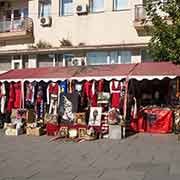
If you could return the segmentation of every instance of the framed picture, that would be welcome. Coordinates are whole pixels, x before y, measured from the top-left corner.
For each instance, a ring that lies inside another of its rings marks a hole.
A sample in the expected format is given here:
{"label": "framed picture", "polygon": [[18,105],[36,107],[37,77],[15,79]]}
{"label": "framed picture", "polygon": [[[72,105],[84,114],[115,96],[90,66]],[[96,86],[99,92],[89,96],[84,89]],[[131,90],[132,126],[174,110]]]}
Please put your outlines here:
{"label": "framed picture", "polygon": [[80,112],[82,113],[75,113],[75,118],[74,122],[75,124],[79,124],[86,125],[86,116],[85,112]]}
{"label": "framed picture", "polygon": [[79,127],[78,132],[79,137],[85,137],[83,136],[87,135],[87,131],[86,128],[80,128]]}
{"label": "framed picture", "polygon": [[100,126],[101,124],[102,109],[102,107],[91,107],[90,109],[89,124],[89,125],[94,126]]}
{"label": "framed picture", "polygon": [[76,138],[78,135],[78,130],[75,128],[70,128],[68,134],[69,134],[69,138]]}
{"label": "framed picture", "polygon": [[62,126],[61,128],[60,126],[59,133],[58,131],[59,136],[63,138],[68,137],[68,127],[66,126]]}
{"label": "framed picture", "polygon": [[110,93],[104,92],[100,92],[102,93],[98,93],[98,97],[97,100],[99,104],[102,103],[108,103],[110,100]]}

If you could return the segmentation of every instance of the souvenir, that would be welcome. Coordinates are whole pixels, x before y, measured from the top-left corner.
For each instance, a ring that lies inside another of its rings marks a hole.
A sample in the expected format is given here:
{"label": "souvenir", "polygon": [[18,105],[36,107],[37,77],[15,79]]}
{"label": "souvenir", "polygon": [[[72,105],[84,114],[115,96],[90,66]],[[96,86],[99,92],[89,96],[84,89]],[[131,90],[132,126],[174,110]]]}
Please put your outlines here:
{"label": "souvenir", "polygon": [[117,124],[118,123],[120,119],[120,115],[118,110],[116,108],[112,108],[109,112],[108,117],[108,123],[114,125],[112,124]]}
{"label": "souvenir", "polygon": [[86,115],[83,111],[82,113],[75,113],[75,119],[74,123],[77,124],[78,124],[86,125]]}
{"label": "souvenir", "polygon": [[81,138],[85,136],[86,134],[87,136],[87,132],[86,128],[79,128],[78,131],[78,136]]}
{"label": "souvenir", "polygon": [[98,103],[108,103],[110,99],[110,93],[106,92],[100,92],[102,93],[98,93],[98,100],[97,98]]}
{"label": "souvenir", "polygon": [[78,136],[78,132],[76,128],[70,128],[69,131],[69,138],[76,138]]}
{"label": "souvenir", "polygon": [[64,138],[68,136],[68,127],[67,126],[64,126],[60,127],[60,128],[58,133],[61,138]]}
{"label": "souvenir", "polygon": [[102,107],[91,107],[90,109],[89,124],[89,125],[94,126],[100,126],[101,124],[102,109]]}

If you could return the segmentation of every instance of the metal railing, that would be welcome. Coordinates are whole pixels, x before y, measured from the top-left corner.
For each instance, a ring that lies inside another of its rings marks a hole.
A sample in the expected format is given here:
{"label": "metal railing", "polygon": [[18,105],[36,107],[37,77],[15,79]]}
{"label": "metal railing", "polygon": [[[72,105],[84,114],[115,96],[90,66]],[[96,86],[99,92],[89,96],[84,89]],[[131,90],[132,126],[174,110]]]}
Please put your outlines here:
{"label": "metal railing", "polygon": [[147,16],[146,12],[145,7],[144,5],[135,5],[135,21],[140,21],[146,18]]}
{"label": "metal railing", "polygon": [[7,20],[9,19],[4,20],[0,20],[0,33],[11,32],[18,32],[23,31],[32,32],[33,30],[33,20],[30,18],[26,17],[24,18],[20,18],[12,20]]}

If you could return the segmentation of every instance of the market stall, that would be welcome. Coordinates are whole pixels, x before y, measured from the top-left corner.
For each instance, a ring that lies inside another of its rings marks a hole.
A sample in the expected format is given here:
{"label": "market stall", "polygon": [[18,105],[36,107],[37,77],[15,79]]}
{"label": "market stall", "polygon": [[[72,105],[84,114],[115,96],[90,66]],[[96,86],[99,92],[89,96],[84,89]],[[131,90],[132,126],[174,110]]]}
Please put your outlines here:
{"label": "market stall", "polygon": [[170,133],[173,131],[174,115],[174,110],[176,110],[180,104],[179,88],[178,85],[180,74],[179,75],[180,68],[171,63],[163,62],[165,63],[149,63],[139,64],[134,70],[131,75],[131,79],[129,92],[130,96],[133,96],[133,107],[136,106],[135,111],[133,109],[133,113],[129,112],[130,122],[130,127],[132,131],[139,132],[162,133]]}
{"label": "market stall", "polygon": [[[28,135],[41,135],[45,129],[46,135],[54,135],[61,138],[80,139],[94,139],[102,137],[123,137],[121,131],[130,126],[130,129],[137,132],[172,132],[173,117],[171,109],[163,109],[151,107],[151,110],[145,107],[148,105],[154,105],[149,100],[154,100],[154,94],[159,86],[162,90],[171,84],[171,80],[176,82],[180,74],[180,68],[172,63],[164,62],[161,63],[124,64],[114,65],[80,66],[66,67],[50,67],[14,70],[8,72],[0,75],[0,87],[1,94],[0,98],[1,104],[0,121],[5,127],[7,135],[17,135],[23,133],[25,129]],[[150,89],[154,90],[150,94],[142,91],[146,89]],[[173,94],[170,95],[166,93],[166,95],[170,96],[172,101],[176,101]],[[154,114],[162,118],[155,118]],[[139,95],[144,95],[144,99]],[[174,86],[172,83],[172,92]],[[161,86],[157,85],[160,82]],[[160,101],[159,105],[163,104]],[[164,95],[163,100],[166,99]],[[143,114],[149,114],[144,116]],[[158,78],[158,83],[156,81]]]}
{"label": "market stall", "polygon": [[85,138],[97,137],[101,137],[109,133],[109,125],[116,125],[120,128],[120,118],[123,114],[124,97],[126,89],[126,77],[136,65],[134,64],[130,64],[128,65],[112,65],[92,66],[70,67],[54,67],[14,70],[5,73],[0,76],[1,85],[5,87],[3,96],[7,99],[0,117],[9,116],[9,118],[4,119],[5,125],[9,127],[5,134],[9,135],[14,133],[18,134],[17,126],[18,127],[25,125],[21,120],[25,120],[26,134],[40,134],[40,128],[46,127],[46,133],[49,135],[58,135],[65,138],[66,137],[74,138],[83,134],[88,136]]}

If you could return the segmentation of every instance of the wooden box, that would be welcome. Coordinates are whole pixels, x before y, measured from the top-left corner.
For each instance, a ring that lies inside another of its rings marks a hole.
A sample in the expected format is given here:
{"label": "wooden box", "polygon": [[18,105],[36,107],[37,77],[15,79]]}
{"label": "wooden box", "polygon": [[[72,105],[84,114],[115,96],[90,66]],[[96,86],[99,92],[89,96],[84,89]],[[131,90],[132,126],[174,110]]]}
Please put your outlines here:
{"label": "wooden box", "polygon": [[26,130],[26,134],[29,136],[40,136],[44,134],[44,132],[43,128],[39,127],[33,128],[27,127]]}

